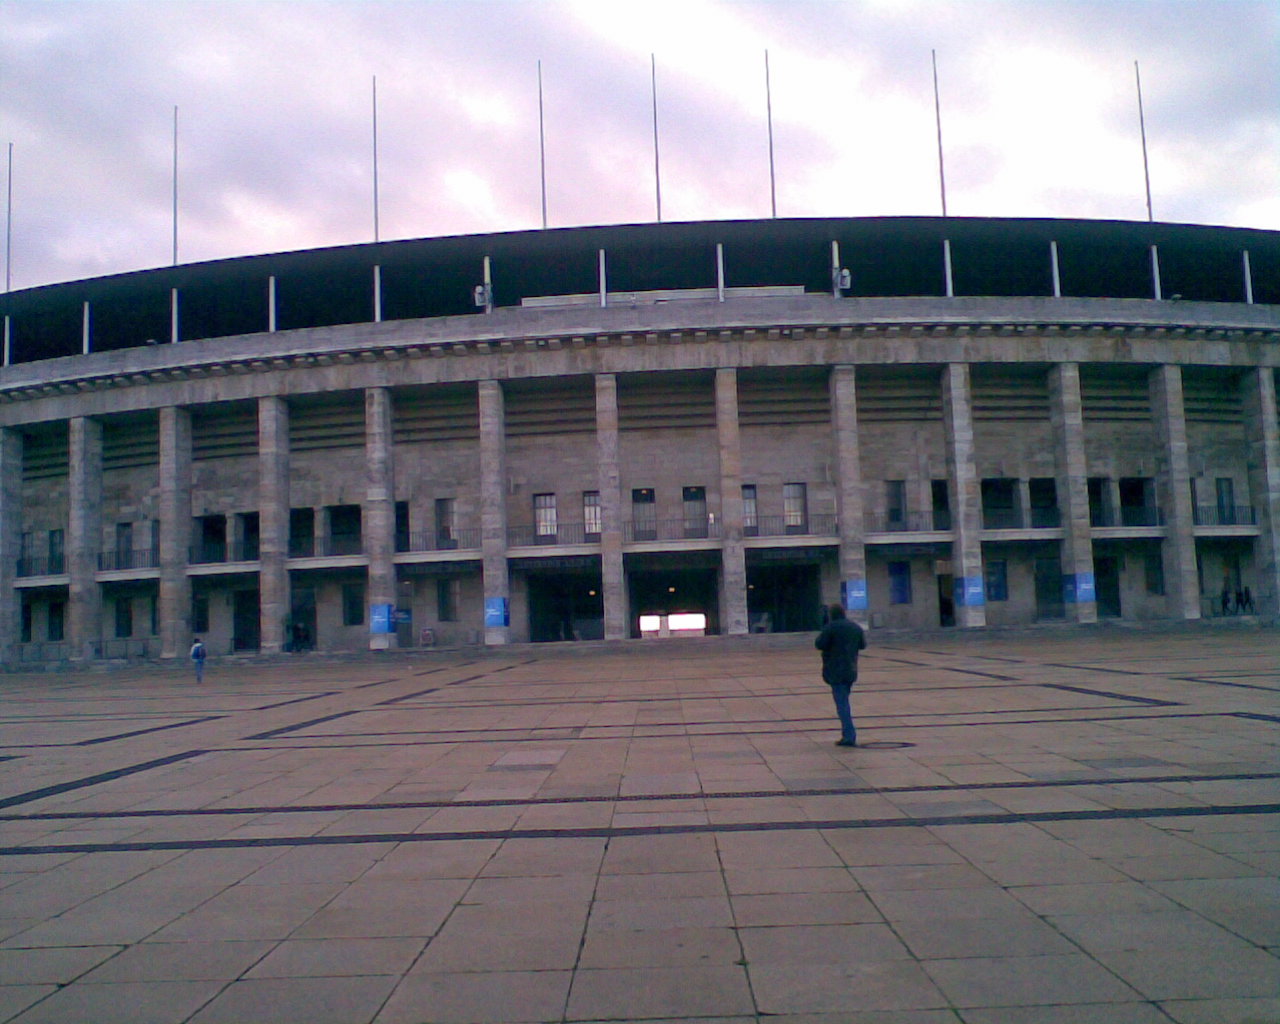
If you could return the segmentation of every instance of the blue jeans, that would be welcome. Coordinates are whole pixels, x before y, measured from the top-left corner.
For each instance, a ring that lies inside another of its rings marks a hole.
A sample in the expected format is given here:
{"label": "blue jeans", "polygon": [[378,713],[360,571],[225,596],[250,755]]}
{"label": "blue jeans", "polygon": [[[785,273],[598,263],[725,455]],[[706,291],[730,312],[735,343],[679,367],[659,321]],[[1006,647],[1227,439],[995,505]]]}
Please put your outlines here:
{"label": "blue jeans", "polygon": [[201,683],[203,678],[204,668],[204,659],[193,659],[193,663],[196,682]]}
{"label": "blue jeans", "polygon": [[841,726],[842,740],[852,743],[856,743],[856,731],[851,711],[850,702],[851,684],[835,684],[830,687]]}

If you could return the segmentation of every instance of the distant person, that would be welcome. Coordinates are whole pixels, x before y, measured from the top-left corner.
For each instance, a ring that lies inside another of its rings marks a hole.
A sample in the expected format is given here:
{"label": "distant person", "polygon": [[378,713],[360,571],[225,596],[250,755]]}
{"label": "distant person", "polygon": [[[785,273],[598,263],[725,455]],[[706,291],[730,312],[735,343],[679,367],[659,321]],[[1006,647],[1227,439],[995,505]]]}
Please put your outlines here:
{"label": "distant person", "polygon": [[1238,611],[1242,612],[1246,611],[1251,614],[1256,614],[1256,611],[1251,591],[1249,587],[1245,586],[1242,591],[1237,596]]}
{"label": "distant person", "polygon": [[198,684],[202,683],[205,664],[207,656],[207,650],[201,639],[197,637],[194,641],[190,650],[190,658],[193,664],[196,682]]}
{"label": "distant person", "polygon": [[857,679],[857,660],[859,651],[866,647],[865,633],[860,626],[847,618],[842,604],[832,604],[828,611],[828,619],[815,640],[815,647],[822,652],[822,678],[830,686],[841,728],[841,737],[836,746],[857,747],[856,732],[850,706],[851,687]]}
{"label": "distant person", "polygon": [[1224,581],[1223,588],[1220,595],[1221,615],[1225,616],[1231,614],[1232,593],[1228,582]]}

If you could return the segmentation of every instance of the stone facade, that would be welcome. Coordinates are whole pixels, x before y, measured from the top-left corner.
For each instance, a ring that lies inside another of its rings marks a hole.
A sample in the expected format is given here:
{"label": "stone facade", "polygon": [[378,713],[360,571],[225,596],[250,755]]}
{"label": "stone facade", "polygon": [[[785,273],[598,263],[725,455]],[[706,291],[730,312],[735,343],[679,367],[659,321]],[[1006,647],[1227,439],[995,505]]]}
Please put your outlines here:
{"label": "stone facade", "polygon": [[16,364],[0,370],[0,557],[0,645],[8,665],[101,657],[181,657],[197,632],[215,653],[464,644],[813,629],[834,600],[875,628],[969,628],[1112,618],[1180,620],[1223,613],[1221,594],[1250,588],[1257,614],[1273,620],[1280,611],[1280,466],[1275,389],[1280,319],[1276,306],[1121,299],[844,299],[823,295],[746,295],[718,301],[674,292],[591,308],[573,300],[475,315],[257,334]]}

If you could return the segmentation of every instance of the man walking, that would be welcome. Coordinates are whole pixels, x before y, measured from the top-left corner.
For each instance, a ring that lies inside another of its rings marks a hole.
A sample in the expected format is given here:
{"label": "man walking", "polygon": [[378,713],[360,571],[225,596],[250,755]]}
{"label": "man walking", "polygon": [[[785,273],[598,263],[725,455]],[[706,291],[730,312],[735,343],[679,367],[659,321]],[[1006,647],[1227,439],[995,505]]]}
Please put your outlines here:
{"label": "man walking", "polygon": [[846,618],[845,610],[841,604],[832,604],[829,609],[829,619],[815,640],[815,647],[822,652],[822,677],[831,688],[843,735],[836,746],[856,747],[856,731],[850,707],[850,693],[857,676],[857,664],[858,652],[866,647],[865,633],[858,624]]}
{"label": "man walking", "polygon": [[202,683],[205,664],[207,653],[205,646],[198,636],[193,643],[190,652],[190,657],[193,664],[195,675],[195,680],[197,684]]}

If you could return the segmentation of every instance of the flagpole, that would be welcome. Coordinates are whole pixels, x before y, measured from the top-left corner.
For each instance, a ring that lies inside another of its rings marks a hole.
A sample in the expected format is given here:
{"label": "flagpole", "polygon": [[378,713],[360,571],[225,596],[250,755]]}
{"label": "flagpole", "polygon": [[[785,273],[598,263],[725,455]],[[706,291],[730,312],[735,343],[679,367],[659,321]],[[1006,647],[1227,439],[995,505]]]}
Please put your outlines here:
{"label": "flagpole", "polygon": [[658,119],[656,92],[656,60],[655,55],[651,53],[651,84],[653,127],[654,151],[655,186],[657,221],[662,222],[660,175]]}
{"label": "flagpole", "polygon": [[546,167],[542,70],[542,63],[540,58],[537,62],[540,161],[541,201],[542,225],[544,231],[548,226],[547,209]]}
{"label": "flagpole", "polygon": [[764,53],[766,94],[770,181],[771,205],[771,216],[776,219],[777,215],[775,162],[771,97],[771,85],[768,49]]}
{"label": "flagpole", "polygon": [[173,123],[172,198],[172,262],[175,267],[178,263],[178,108],[176,104],[173,109]]}
{"label": "flagpole", "polygon": [[1154,220],[1150,181],[1147,144],[1139,64],[1135,59],[1134,65],[1138,104],[1143,161],[1146,202],[1149,222]]}
{"label": "flagpole", "polygon": [[380,242],[379,207],[378,156],[378,111],[376,74],[372,78],[372,127],[373,215],[374,243]]}
{"label": "flagpole", "polygon": [[940,108],[940,98],[937,69],[936,50],[931,50],[931,54],[935,100],[935,112],[937,135],[938,157],[941,198],[942,216],[947,218],[947,208],[942,134]]}

